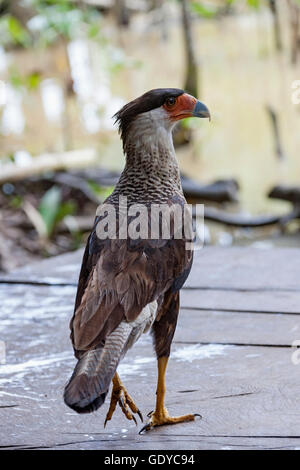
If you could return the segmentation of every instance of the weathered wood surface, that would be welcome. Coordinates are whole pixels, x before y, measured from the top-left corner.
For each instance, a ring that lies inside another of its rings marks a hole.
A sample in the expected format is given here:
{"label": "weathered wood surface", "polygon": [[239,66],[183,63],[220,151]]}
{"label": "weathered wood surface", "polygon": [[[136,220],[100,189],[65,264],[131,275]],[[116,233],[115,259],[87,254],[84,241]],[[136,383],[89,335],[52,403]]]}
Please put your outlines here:
{"label": "weathered wood surface", "polygon": [[[300,261],[299,251],[294,249],[261,250],[252,248],[206,248],[195,253],[195,262],[191,276],[182,294],[182,306],[167,375],[167,405],[171,413],[200,412],[204,419],[190,423],[158,428],[144,435],[138,435],[138,429],[117,410],[113,419],[104,431],[103,424],[108,403],[95,414],[80,416],[68,409],[62,401],[63,388],[75,363],[69,339],[68,323],[72,313],[78,273],[82,252],[61,256],[17,271],[6,278],[2,276],[0,286],[0,340],[5,341],[7,350],[6,364],[0,365],[0,447],[14,448],[87,449],[238,449],[260,448],[289,449],[300,448],[300,365],[293,364],[291,343],[300,338]],[[156,363],[152,350],[151,337],[146,334],[123,359],[119,371],[129,391],[135,398],[145,417],[153,407],[155,399]]]}
{"label": "weathered wood surface", "polygon": [[[233,247],[229,249],[218,247],[206,247],[195,252],[193,268],[184,288],[193,287],[204,289],[257,290],[269,290],[273,291],[284,290],[292,290],[299,291],[299,280],[297,276],[300,264],[300,250],[296,248],[263,249],[248,247]],[[16,270],[8,275],[0,275],[0,281],[12,280],[13,281],[56,284],[62,283],[68,285],[77,283],[83,250],[81,249],[75,252],[44,260]]]}

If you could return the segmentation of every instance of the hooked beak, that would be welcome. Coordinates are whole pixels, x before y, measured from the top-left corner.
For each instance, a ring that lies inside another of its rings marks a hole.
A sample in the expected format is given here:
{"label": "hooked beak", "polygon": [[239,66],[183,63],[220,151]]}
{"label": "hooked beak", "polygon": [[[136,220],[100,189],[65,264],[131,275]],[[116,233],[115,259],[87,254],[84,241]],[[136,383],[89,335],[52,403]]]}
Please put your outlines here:
{"label": "hooked beak", "polygon": [[192,115],[194,117],[205,118],[209,118],[210,121],[211,119],[210,113],[207,107],[203,103],[198,100],[197,100],[193,110]]}
{"label": "hooked beak", "polygon": [[175,105],[172,109],[164,106],[170,117],[171,121],[177,121],[186,118],[190,117],[209,118],[210,120],[210,113],[207,107],[201,102],[194,97],[186,93],[179,96]]}

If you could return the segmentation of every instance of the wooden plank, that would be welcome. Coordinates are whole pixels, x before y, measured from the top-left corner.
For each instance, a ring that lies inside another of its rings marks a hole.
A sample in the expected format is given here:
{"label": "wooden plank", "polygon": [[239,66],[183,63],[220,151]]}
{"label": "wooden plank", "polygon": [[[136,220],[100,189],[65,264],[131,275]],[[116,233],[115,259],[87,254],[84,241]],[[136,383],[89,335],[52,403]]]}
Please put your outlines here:
{"label": "wooden plank", "polygon": [[[300,338],[300,319],[298,315],[265,314],[245,312],[227,312],[215,310],[191,310],[182,308],[180,312],[177,329],[175,335],[175,342],[241,344],[290,346],[294,340]],[[20,332],[22,338],[23,332],[28,330],[28,336],[34,321],[34,333],[42,336],[45,327],[54,333],[62,314],[64,319],[71,318],[73,310],[76,288],[72,286],[59,287],[52,286],[0,285],[1,320],[0,331],[0,339],[4,339],[1,334],[1,329],[9,325],[16,339],[21,321],[23,326]],[[65,326],[66,346],[68,346],[68,325],[66,319]],[[26,350],[22,350],[22,354],[29,350],[26,344]],[[23,346],[22,340],[17,347]]]}
{"label": "wooden plank", "polygon": [[[300,394],[299,367],[292,362],[293,350],[289,347],[242,346],[189,344],[212,333],[213,325],[207,317],[206,332],[201,327],[201,313],[197,327],[195,311],[193,322],[189,322],[188,312],[184,312],[180,317],[176,341],[181,339],[187,343],[174,342],[167,374],[167,406],[171,414],[201,412],[203,420],[167,427],[163,427],[140,437],[134,424],[127,421],[119,409],[104,431],[103,424],[109,401],[96,414],[80,416],[65,406],[62,399],[63,388],[73,369],[75,362],[70,344],[68,324],[73,308],[76,287],[9,285],[0,285],[0,339],[6,341],[7,353],[7,364],[0,366],[0,445],[7,446],[62,448],[132,449],[139,448],[181,449],[188,448],[216,448],[239,445],[241,449],[257,445],[287,448],[297,446],[300,436]],[[144,335],[122,361],[119,371],[124,382],[145,415],[153,408],[155,400],[156,374],[156,363],[150,335]],[[234,339],[229,336],[230,324],[234,319],[234,314],[230,315],[227,331],[224,325],[225,317],[220,318],[218,328],[224,329],[224,338]],[[291,331],[288,319],[280,324],[283,337]],[[242,322],[236,328],[236,339],[241,334]],[[260,314],[252,314],[253,322],[258,320]],[[268,338],[279,333],[270,330]],[[261,328],[267,328],[267,323],[261,322]],[[258,333],[254,327],[253,338]],[[249,329],[249,320],[244,327]],[[187,437],[191,444],[185,443]],[[243,312],[239,316],[246,318]]]}
{"label": "wooden plank", "polygon": [[[290,362],[290,351],[286,348],[229,347],[218,354],[207,354],[200,350],[193,358],[191,354],[187,355],[186,350],[190,345],[174,347],[174,352],[169,365],[167,377],[168,390],[167,395],[167,405],[170,413],[201,412],[203,420],[172,427],[161,428],[140,438],[133,423],[127,422],[119,409],[105,430],[102,427],[108,403],[95,415],[79,416],[66,408],[62,400],[62,390],[67,377],[71,372],[73,363],[69,358],[43,367],[31,366],[22,376],[18,373],[12,375],[13,384],[5,388],[6,395],[1,395],[1,404],[16,404],[14,408],[0,408],[2,428],[0,440],[2,445],[51,446],[70,442],[76,432],[85,435],[84,441],[98,437],[100,432],[104,438],[103,448],[110,448],[112,437],[122,442],[112,444],[116,448],[134,448],[136,442],[143,442],[151,445],[164,435],[177,440],[177,448],[182,448],[181,435],[192,437],[197,448],[198,438],[213,436],[284,437],[300,437],[299,410],[299,391],[298,368]],[[140,343],[139,347],[132,350],[120,368],[122,379],[145,415],[153,408],[155,397],[155,379],[156,373],[155,360],[151,361],[149,345]],[[99,448],[99,443],[95,441],[94,448]],[[37,361],[37,357],[32,357],[32,363]]]}
{"label": "wooden plank", "polygon": [[263,249],[252,247],[232,247],[228,248],[216,247],[207,247],[195,253],[194,265],[190,276],[185,287],[218,288],[251,290],[263,290],[270,289],[273,291],[279,290],[294,289],[299,291],[300,287],[299,283],[300,265],[300,250],[293,248],[279,248]]}
{"label": "wooden plank", "polygon": [[[214,289],[252,291],[264,291],[293,290],[300,291],[300,250],[291,248],[261,249],[256,248],[234,247],[228,248],[207,247],[194,253],[194,265],[184,288]],[[84,250],[80,249],[74,252],[44,260],[19,269],[6,276],[2,275],[0,280],[6,280],[26,282],[46,282],[52,284],[60,283],[77,284],[80,266]]]}
{"label": "wooden plank", "polygon": [[[57,441],[52,444],[36,446],[33,449],[62,450],[91,450],[100,449],[112,451],[115,450],[166,450],[202,450],[300,450],[300,438],[285,438],[277,437],[273,438],[265,437],[240,437],[234,436],[230,437],[224,436],[193,436],[189,435],[169,436],[159,435],[158,431],[154,430],[155,435],[149,439],[149,435],[143,438],[122,439],[122,436],[116,437],[112,435],[108,441],[107,436],[100,433],[87,434],[85,433],[70,433],[65,440]],[[30,446],[21,446],[4,447],[4,449],[32,449]]]}
{"label": "wooden plank", "polygon": [[224,290],[214,290],[184,289],[181,293],[181,304],[182,308],[189,308],[206,310],[210,309],[217,310],[251,312],[258,312],[262,313],[267,312],[290,313],[300,314],[300,292],[279,290],[275,291],[246,291]]}
{"label": "wooden plank", "polygon": [[247,312],[227,312],[214,310],[210,311],[204,310],[191,310],[181,309],[174,341],[177,342],[187,342],[187,337],[191,343],[206,343],[268,345],[291,346],[294,340],[300,338],[300,317],[296,315],[282,314],[255,314]]}
{"label": "wooden plank", "polygon": [[0,282],[14,282],[39,283],[52,285],[63,284],[67,285],[72,284],[77,285],[83,253],[83,249],[39,261],[15,270],[11,273],[6,275],[0,275]]}
{"label": "wooden plank", "polygon": [[[299,450],[300,440],[297,438],[265,438],[255,437],[249,438],[231,437],[229,438],[224,436],[216,437],[207,437],[197,436],[197,437],[181,435],[179,437],[175,436],[172,438],[160,435],[150,440],[141,440],[133,439],[124,445],[124,441],[120,440],[113,440],[109,442],[109,450],[128,450],[126,449],[140,450],[220,450]],[[84,443],[64,446],[58,448],[68,450],[74,449],[83,450],[94,449],[98,442],[85,441]],[[95,440],[99,437],[96,435]]]}

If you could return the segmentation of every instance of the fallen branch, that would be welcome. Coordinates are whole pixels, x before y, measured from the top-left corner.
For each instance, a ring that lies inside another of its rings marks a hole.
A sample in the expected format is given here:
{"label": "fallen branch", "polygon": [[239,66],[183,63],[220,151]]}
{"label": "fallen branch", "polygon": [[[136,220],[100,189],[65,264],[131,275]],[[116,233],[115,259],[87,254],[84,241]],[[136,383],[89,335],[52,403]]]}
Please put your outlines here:
{"label": "fallen branch", "polygon": [[[219,203],[230,202],[237,202],[238,183],[234,179],[220,180],[210,184],[203,185],[183,175],[181,177],[181,181],[184,193],[189,202],[193,202],[210,201]],[[61,173],[54,176],[54,181],[57,183],[65,184],[75,189],[81,190],[88,197],[92,200],[95,199],[86,182],[88,180],[94,181],[100,186],[115,186],[118,181],[120,174],[116,172],[112,172],[104,169],[90,169],[69,173]]]}
{"label": "fallen branch", "polygon": [[270,198],[274,198],[288,201],[294,204],[295,205],[299,204],[300,206],[300,187],[298,186],[293,186],[280,185],[276,186],[269,192],[268,197]]}
{"label": "fallen branch", "polygon": [[292,220],[300,218],[300,187],[277,186],[272,189],[267,197],[280,199],[288,201],[292,203],[293,207],[291,211],[284,215],[276,215],[246,216],[239,214],[228,213],[221,210],[209,207],[205,207],[204,211],[205,219],[231,226],[240,227],[248,227],[250,228],[268,226],[278,224],[283,227]]}
{"label": "fallen branch", "polygon": [[[230,226],[244,228],[256,228],[278,224],[284,227],[287,223],[296,218],[300,218],[300,210],[293,210],[289,213],[283,216],[281,215],[265,215],[252,217],[250,216],[245,216],[241,214],[234,214],[230,213],[210,207],[204,207],[204,221],[208,220]],[[93,224],[94,217],[90,216],[68,216],[58,227],[58,232],[76,231],[89,232]],[[193,217],[195,217],[195,213],[193,213]]]}
{"label": "fallen branch", "polygon": [[210,184],[202,185],[182,175],[181,180],[184,193],[189,202],[209,201],[221,203],[228,202],[237,202],[238,200],[237,194],[238,190],[238,184],[235,180],[231,179],[225,180],[220,180]]}
{"label": "fallen branch", "polygon": [[[275,225],[277,224],[283,227],[292,220],[300,217],[300,209],[295,209],[285,215],[265,215],[252,217],[239,214],[228,213],[224,211],[209,207],[204,207],[204,221],[211,221],[234,227],[245,228],[257,228],[267,226]],[[94,220],[94,216],[68,216],[60,223],[56,229],[57,233],[78,232],[89,232],[93,226]],[[32,228],[30,221],[23,220],[20,224],[11,222],[10,226],[17,226],[25,230]],[[196,214],[194,212],[193,217],[195,218]]]}
{"label": "fallen branch", "polygon": [[251,216],[247,216],[239,214],[228,213],[224,211],[209,207],[205,207],[204,212],[204,216],[205,220],[209,220],[231,226],[240,227],[260,227],[273,225],[281,222],[282,216],[274,215]]}
{"label": "fallen branch", "polygon": [[[95,182],[101,188],[110,187],[114,187],[117,183],[120,177],[120,173],[102,168],[90,168],[79,170],[71,170],[67,172],[58,172],[52,175],[36,176],[23,181],[16,185],[17,189],[21,192],[21,185],[29,185],[31,192],[38,191],[40,185],[44,185],[44,189],[52,184],[57,184],[63,187],[67,187],[76,191],[92,202],[98,204],[102,199],[91,189],[90,182]],[[196,203],[209,201],[218,203],[233,202],[238,202],[238,184],[234,179],[221,180],[205,185],[199,183],[183,175],[181,179],[183,189],[185,196],[189,203]]]}
{"label": "fallen branch", "polygon": [[82,149],[78,150],[59,153],[44,154],[33,158],[30,164],[22,167],[12,163],[6,164],[0,167],[0,183],[11,182],[29,178],[34,175],[42,174],[48,171],[55,171],[63,169],[86,166],[89,165],[95,165],[97,158],[97,154],[95,149]]}

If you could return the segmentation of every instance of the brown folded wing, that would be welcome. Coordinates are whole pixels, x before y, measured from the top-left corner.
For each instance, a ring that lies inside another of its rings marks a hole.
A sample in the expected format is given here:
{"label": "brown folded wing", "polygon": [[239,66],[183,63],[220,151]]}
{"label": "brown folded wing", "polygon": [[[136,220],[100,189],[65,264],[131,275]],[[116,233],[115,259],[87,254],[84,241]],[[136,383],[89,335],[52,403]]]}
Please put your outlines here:
{"label": "brown folded wing", "polygon": [[192,261],[192,251],[186,250],[185,239],[155,240],[117,240],[98,240],[96,233],[96,223],[89,238],[83,259],[79,281],[74,314],[70,324],[71,330],[71,336],[76,356],[80,357],[81,353],[105,341],[106,336],[112,332],[119,324],[124,319],[131,321],[137,318],[142,309],[149,303],[159,298],[170,288],[176,291],[180,289],[188,275]]}

